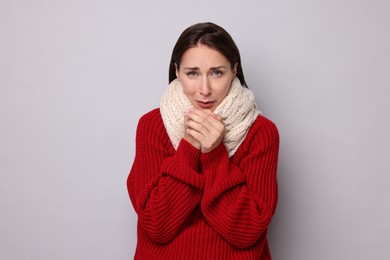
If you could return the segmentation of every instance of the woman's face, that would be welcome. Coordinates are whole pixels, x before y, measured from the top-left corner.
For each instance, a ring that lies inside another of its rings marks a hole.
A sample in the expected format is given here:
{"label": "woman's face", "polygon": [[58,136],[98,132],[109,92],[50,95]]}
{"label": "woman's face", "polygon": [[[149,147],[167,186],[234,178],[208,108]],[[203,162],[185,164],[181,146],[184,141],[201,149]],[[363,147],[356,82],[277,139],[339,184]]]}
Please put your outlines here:
{"label": "woman's face", "polygon": [[213,112],[226,96],[228,93],[232,82],[236,75],[237,63],[232,70],[229,62],[226,57],[216,50],[204,45],[198,45],[187,50],[183,55],[181,59],[181,62],[179,70],[176,65],[176,75],[182,85],[184,93],[195,108],[202,109],[209,109]]}

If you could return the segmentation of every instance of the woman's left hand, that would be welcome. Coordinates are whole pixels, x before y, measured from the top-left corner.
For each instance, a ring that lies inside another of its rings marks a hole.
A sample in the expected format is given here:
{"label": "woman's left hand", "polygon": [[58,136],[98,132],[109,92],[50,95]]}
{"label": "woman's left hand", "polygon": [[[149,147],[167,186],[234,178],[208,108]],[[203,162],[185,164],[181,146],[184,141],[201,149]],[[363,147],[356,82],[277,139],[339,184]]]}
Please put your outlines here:
{"label": "woman's left hand", "polygon": [[197,140],[198,140],[201,145],[201,152],[205,153],[209,152],[216,148],[222,141],[225,134],[225,126],[221,116],[213,113],[211,110],[200,110],[195,108],[191,108],[186,114],[185,119],[185,124],[186,132]]}

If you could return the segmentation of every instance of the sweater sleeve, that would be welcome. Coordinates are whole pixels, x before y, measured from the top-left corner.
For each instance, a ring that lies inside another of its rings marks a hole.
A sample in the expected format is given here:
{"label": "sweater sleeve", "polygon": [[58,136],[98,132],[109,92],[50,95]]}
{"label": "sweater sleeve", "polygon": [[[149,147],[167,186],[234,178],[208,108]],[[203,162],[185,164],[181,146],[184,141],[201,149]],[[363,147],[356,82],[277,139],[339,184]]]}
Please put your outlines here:
{"label": "sweater sleeve", "polygon": [[204,177],[198,173],[200,151],[184,140],[181,141],[176,152],[173,156],[167,155],[167,150],[164,146],[169,145],[163,125],[155,123],[156,119],[151,120],[144,117],[140,119],[137,129],[136,140],[136,155],[127,182],[128,192],[134,208],[138,216],[139,223],[149,236],[152,239],[160,243],[167,243],[174,239],[183,229],[190,220],[195,208],[199,205],[203,191],[204,181]]}
{"label": "sweater sleeve", "polygon": [[242,144],[243,148],[236,152],[235,158],[229,160],[226,147],[222,144],[212,151],[201,155],[201,162],[206,179],[204,195],[201,204],[202,212],[209,224],[229,242],[239,248],[246,248],[256,243],[261,236],[265,234],[275,211],[277,200],[277,183],[276,176],[279,145],[279,136],[276,126],[270,121],[263,117],[259,117],[246,138]]}

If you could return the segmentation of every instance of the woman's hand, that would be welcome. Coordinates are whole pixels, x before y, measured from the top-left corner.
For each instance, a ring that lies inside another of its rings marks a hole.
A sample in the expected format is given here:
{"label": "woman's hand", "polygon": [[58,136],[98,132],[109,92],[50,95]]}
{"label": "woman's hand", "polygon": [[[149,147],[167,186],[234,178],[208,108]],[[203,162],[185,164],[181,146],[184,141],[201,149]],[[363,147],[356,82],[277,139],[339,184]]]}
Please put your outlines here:
{"label": "woman's hand", "polygon": [[188,129],[186,125],[186,120],[187,122],[188,118],[186,115],[185,118],[184,122],[185,124],[184,139],[187,141],[193,146],[197,149],[201,149],[201,143],[188,133]]}
{"label": "woman's hand", "polygon": [[222,142],[225,132],[225,126],[220,115],[216,115],[210,110],[201,110],[193,108],[186,113],[184,122],[185,126],[185,134],[184,138],[204,153],[210,152],[218,146]]}

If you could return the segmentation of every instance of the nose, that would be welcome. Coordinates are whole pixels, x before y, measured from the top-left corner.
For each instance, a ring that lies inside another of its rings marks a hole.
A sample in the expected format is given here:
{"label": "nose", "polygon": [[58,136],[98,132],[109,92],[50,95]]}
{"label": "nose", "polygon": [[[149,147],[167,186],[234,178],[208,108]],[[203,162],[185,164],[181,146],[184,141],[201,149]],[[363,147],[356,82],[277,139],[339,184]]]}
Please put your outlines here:
{"label": "nose", "polygon": [[211,94],[211,90],[210,83],[208,78],[204,78],[201,84],[200,89],[200,94],[204,96],[207,96]]}

